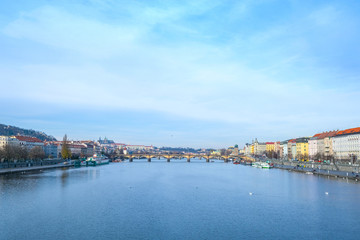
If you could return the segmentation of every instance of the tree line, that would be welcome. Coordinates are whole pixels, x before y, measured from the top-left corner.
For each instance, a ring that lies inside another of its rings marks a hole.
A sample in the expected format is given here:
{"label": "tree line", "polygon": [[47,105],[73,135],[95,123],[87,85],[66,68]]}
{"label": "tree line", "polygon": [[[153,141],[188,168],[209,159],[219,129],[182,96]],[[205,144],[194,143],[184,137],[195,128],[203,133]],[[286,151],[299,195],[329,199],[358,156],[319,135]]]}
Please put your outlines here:
{"label": "tree line", "polygon": [[0,148],[0,160],[7,162],[12,162],[16,160],[18,161],[33,160],[41,160],[45,158],[45,153],[42,147],[38,146],[34,147],[29,150],[28,148],[24,146],[6,144],[3,148]]}
{"label": "tree line", "polygon": [[[0,148],[0,162],[12,162],[16,161],[37,160],[41,160],[51,156],[46,156],[44,149],[40,146],[36,146],[30,149],[29,149],[25,146],[7,144],[2,148]],[[61,155],[63,159],[70,159],[72,158],[72,154],[68,144],[67,138],[66,134],[63,139],[62,147],[61,151]]]}

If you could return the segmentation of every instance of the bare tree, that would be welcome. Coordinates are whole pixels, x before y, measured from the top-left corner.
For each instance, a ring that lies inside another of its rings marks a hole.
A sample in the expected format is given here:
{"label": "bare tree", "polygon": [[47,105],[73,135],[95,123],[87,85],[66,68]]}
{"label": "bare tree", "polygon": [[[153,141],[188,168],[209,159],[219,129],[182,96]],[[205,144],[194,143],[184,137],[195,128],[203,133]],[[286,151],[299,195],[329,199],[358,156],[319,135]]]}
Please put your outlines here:
{"label": "bare tree", "polygon": [[45,158],[45,153],[42,147],[38,146],[37,146],[33,148],[32,148],[29,153],[29,158],[33,160],[41,160]]}
{"label": "bare tree", "polygon": [[4,148],[0,148],[0,162],[3,162],[5,157],[5,155]]}

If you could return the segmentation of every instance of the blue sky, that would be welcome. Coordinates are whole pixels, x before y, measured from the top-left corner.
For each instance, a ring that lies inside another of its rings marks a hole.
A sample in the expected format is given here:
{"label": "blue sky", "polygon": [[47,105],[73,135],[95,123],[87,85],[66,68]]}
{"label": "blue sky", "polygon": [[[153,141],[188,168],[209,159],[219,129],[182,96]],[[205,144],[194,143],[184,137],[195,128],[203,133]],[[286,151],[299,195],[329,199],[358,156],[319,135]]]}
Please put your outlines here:
{"label": "blue sky", "polygon": [[242,145],[255,137],[263,141],[272,141],[312,135],[321,131],[359,127],[360,83],[360,1],[296,1],[257,0],[249,1],[117,1],[113,0],[51,1],[4,0],[0,4],[0,45],[1,123],[41,130],[60,139],[66,132],[71,139],[96,139],[100,136],[106,136],[120,142],[132,144],[152,144],[158,146],[222,147],[237,144]]}

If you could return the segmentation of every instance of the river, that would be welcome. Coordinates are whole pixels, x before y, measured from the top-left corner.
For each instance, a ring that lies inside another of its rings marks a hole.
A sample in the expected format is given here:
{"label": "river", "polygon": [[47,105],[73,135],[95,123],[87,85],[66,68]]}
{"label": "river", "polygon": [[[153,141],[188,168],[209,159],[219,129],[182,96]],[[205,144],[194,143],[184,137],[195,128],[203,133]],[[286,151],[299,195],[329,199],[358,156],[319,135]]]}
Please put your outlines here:
{"label": "river", "polygon": [[360,239],[360,186],[357,182],[292,172],[278,169],[267,170],[217,161],[208,163],[194,159],[190,164],[183,160],[173,160],[169,163],[154,159],[150,164],[145,160],[134,160],[134,162],[112,163],[105,166],[47,170],[41,172],[0,176],[0,239]]}

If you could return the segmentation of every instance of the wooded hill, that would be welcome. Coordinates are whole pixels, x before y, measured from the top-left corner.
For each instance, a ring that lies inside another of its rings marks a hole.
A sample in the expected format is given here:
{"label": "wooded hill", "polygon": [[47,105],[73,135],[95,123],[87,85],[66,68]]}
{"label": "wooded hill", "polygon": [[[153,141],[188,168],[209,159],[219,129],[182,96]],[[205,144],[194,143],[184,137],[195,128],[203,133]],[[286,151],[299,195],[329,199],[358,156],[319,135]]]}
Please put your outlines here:
{"label": "wooded hill", "polygon": [[17,127],[8,125],[0,124],[0,136],[6,136],[21,135],[26,136],[35,137],[43,141],[56,141],[56,139],[52,136],[48,135],[43,132],[37,131],[30,129],[24,129]]}

